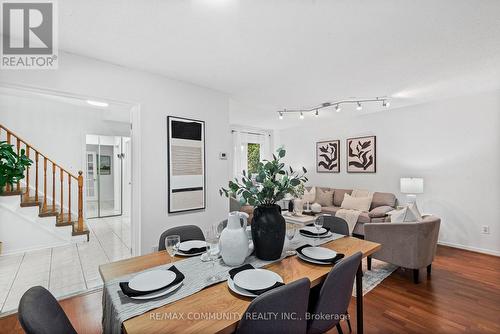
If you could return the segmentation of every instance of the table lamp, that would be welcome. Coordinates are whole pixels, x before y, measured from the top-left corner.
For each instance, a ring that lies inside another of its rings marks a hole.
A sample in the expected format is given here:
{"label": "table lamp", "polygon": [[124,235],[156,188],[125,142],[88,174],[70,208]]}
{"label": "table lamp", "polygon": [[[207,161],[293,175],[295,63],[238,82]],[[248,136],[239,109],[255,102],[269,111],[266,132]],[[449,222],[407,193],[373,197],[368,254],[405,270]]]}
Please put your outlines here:
{"label": "table lamp", "polygon": [[417,202],[416,201],[416,195],[419,194],[423,193],[424,182],[423,178],[401,178],[400,181],[400,192],[406,194],[408,204]]}

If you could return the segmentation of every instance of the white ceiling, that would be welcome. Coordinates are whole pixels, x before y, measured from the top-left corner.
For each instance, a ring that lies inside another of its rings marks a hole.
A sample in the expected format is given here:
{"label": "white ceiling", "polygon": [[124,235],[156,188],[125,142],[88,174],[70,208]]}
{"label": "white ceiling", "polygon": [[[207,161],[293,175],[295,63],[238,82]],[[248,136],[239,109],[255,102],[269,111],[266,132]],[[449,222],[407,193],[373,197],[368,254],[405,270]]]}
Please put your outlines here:
{"label": "white ceiling", "polygon": [[286,0],[178,0],[174,1],[158,0],[139,1],[123,0],[59,0],[59,23],[60,49],[126,66],[154,72],[228,93],[233,101],[231,119],[233,123],[262,125],[276,118],[275,109],[306,107],[328,101],[352,97],[393,96],[393,106],[413,104],[437,98],[500,88],[500,1],[496,0]]}

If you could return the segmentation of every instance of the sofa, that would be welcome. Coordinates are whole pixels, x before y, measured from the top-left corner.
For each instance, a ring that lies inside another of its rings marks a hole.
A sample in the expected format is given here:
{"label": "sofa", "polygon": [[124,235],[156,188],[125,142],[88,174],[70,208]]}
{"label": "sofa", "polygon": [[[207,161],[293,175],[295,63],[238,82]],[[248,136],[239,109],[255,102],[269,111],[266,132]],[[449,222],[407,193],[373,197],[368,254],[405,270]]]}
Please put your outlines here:
{"label": "sofa", "polygon": [[[391,193],[381,192],[374,192],[371,205],[369,212],[364,212],[359,216],[358,221],[353,230],[353,235],[361,237],[364,237],[364,225],[371,223],[379,223],[387,221],[388,217],[387,213],[395,209],[397,205],[397,199],[395,195]],[[345,193],[351,195],[353,189],[338,189],[323,187],[315,187],[324,191],[329,192],[333,191],[333,195],[331,201],[331,205],[323,205],[326,203],[318,203],[322,205],[322,213],[334,215],[335,217],[336,211],[340,209]],[[316,203],[318,198],[318,191],[316,188]],[[310,186],[305,189],[310,190]]]}
{"label": "sofa", "polygon": [[425,267],[427,268],[427,274],[431,275],[431,267],[436,251],[441,219],[432,215],[422,216],[422,221],[414,222],[369,224],[364,227],[365,239],[371,241],[379,243],[383,245],[381,249],[368,258],[368,269],[371,269],[371,258],[394,264],[401,267],[413,270],[413,278],[415,283],[419,283],[419,270]]}

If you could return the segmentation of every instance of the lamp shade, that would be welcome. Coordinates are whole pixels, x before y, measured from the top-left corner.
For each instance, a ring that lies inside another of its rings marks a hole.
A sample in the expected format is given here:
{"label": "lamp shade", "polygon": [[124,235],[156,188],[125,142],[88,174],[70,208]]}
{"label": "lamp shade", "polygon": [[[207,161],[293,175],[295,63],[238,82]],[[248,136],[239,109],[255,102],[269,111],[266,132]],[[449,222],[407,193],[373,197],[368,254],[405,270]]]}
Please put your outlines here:
{"label": "lamp shade", "polygon": [[412,194],[418,194],[423,193],[424,182],[423,178],[401,178],[400,181],[400,189],[401,193]]}

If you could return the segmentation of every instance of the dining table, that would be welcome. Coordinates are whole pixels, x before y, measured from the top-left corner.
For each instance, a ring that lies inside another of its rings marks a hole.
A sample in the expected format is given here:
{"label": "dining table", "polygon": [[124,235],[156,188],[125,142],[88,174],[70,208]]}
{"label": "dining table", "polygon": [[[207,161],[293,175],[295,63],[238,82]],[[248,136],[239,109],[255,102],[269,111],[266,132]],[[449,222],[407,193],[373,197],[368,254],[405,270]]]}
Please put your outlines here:
{"label": "dining table", "polygon": [[[171,303],[149,311],[126,320],[122,324],[122,332],[129,334],[144,333],[234,333],[239,321],[239,317],[230,315],[243,315],[251,302],[251,298],[241,296],[233,293],[224,281],[205,288],[198,292]],[[125,275],[135,273],[172,262],[180,261],[185,259],[179,256],[170,257],[164,250],[152,253],[106,264],[100,266],[99,271],[104,283],[114,280]],[[279,274],[283,279],[285,284],[303,278],[308,278],[311,283],[311,288],[322,283],[331,269],[332,265],[317,265],[303,261],[296,256],[289,256],[277,262],[270,263],[265,268]],[[321,245],[342,254],[347,257],[358,252],[362,253],[363,258],[371,255],[381,249],[381,244],[349,236],[346,236]],[[356,274],[355,284],[356,298],[356,319],[357,333],[363,333],[363,308],[362,265],[360,264]],[[218,314],[228,316],[214,316]]]}

